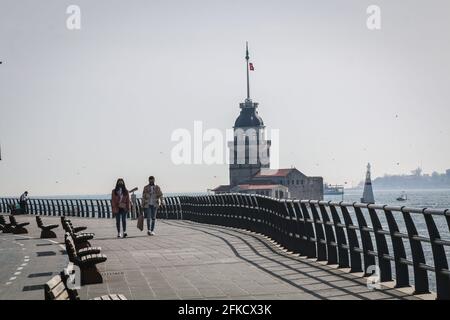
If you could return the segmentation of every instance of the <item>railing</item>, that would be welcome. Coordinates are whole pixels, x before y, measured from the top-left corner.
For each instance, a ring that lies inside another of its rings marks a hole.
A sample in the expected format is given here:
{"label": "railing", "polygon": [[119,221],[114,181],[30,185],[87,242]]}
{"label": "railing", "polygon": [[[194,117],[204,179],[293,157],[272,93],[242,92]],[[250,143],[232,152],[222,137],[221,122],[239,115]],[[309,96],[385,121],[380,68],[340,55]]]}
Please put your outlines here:
{"label": "railing", "polygon": [[[435,290],[438,299],[450,299],[450,272],[448,266],[448,260],[450,244],[450,210],[422,209],[382,205],[325,201],[301,200],[280,200],[259,195],[237,194],[222,194],[218,195],[166,197],[159,211],[159,217],[170,219],[184,219],[204,223],[245,229],[268,236],[288,250],[298,254],[344,268],[349,268],[351,272],[364,272],[364,276],[370,276],[375,269],[381,283],[394,280],[397,288],[414,286],[414,294],[425,294],[430,292],[430,287]],[[86,199],[29,199],[29,214],[62,215],[73,215],[82,217],[110,218],[110,200]],[[0,199],[0,210],[6,212],[8,205],[17,203],[17,199]],[[141,213],[140,200],[138,200],[138,212]]]}
{"label": "railing", "polygon": [[[87,218],[111,218],[112,214],[111,201],[108,199],[56,199],[30,198],[27,202],[27,214],[53,216],[71,216]],[[159,211],[159,217],[167,219],[181,219],[180,213],[181,213],[179,201],[177,197],[167,197],[163,199],[165,205],[161,207]],[[19,204],[19,199],[15,198],[0,198],[0,212],[9,213],[11,206],[15,206]],[[141,199],[137,199],[136,210],[137,214],[142,214]],[[130,212],[127,216],[130,217]]]}
{"label": "railing", "polygon": [[266,235],[274,240],[290,251],[311,258],[337,265],[341,268],[350,268],[350,272],[364,272],[365,276],[371,275],[373,270],[377,270],[380,282],[392,281],[395,277],[397,288],[407,287],[413,284],[415,294],[430,293],[430,280],[436,289],[437,299],[450,299],[450,275],[446,251],[450,246],[450,241],[441,238],[441,234],[449,238],[450,212],[446,210],[422,209],[353,203],[301,200],[279,200],[257,195],[235,194],[220,195],[196,197],[180,197],[184,219],[205,223],[214,224],[245,229]]}

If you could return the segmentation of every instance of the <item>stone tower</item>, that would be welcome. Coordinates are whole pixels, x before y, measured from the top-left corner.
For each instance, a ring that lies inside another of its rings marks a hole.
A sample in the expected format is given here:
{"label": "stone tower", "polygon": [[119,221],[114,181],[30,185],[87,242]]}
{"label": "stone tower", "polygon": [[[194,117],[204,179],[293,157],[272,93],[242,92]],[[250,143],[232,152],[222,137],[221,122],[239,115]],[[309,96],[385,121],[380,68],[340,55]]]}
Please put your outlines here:
{"label": "stone tower", "polygon": [[250,86],[249,71],[253,69],[253,65],[249,63],[249,53],[247,44],[246,53],[247,93],[247,97],[243,103],[240,103],[240,113],[234,124],[234,141],[229,143],[230,153],[230,163],[229,167],[230,185],[235,186],[251,179],[261,169],[270,167],[270,150],[271,140],[266,140],[265,127],[262,119],[257,112],[258,103],[252,101],[250,97]]}

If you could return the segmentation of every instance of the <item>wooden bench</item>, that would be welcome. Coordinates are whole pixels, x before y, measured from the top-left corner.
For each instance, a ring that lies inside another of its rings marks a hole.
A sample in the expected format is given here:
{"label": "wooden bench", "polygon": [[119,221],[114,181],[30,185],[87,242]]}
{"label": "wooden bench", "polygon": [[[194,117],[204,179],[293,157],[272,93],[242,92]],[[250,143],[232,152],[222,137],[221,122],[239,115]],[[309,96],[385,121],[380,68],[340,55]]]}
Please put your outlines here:
{"label": "wooden bench", "polygon": [[[65,241],[67,237],[69,242],[70,240],[75,248],[75,255],[79,257],[80,257],[91,254],[97,254],[101,253],[101,247],[87,247],[79,249],[77,249],[74,243],[73,238],[69,233],[66,233],[65,236]],[[72,262],[74,262],[71,257],[69,255],[69,260]]]}
{"label": "wooden bench", "polygon": [[65,231],[67,232],[66,228],[66,224],[68,223],[72,225],[73,231],[76,233],[78,233],[87,229],[87,227],[85,226],[79,226],[75,227],[71,222],[71,220],[64,216],[61,216],[61,223]]}
{"label": "wooden bench", "polygon": [[[73,289],[69,289],[67,285],[67,276],[63,274],[55,276],[44,285],[44,290],[45,300],[80,300],[77,290]],[[112,294],[108,295],[105,295],[91,299],[94,300],[128,300],[125,296],[121,294]]]}
{"label": "wooden bench", "polygon": [[66,220],[63,224],[63,226],[64,230],[71,235],[75,244],[76,249],[79,250],[83,248],[91,247],[91,245],[89,241],[93,239],[95,234],[93,233],[77,233],[75,232],[71,223],[67,221]]}
{"label": "wooden bench", "polygon": [[55,238],[57,237],[55,233],[51,230],[59,227],[58,226],[57,224],[45,225],[44,225],[40,216],[36,216],[36,218],[37,226],[41,229],[41,233],[40,238],[42,239],[51,238]]}
{"label": "wooden bench", "polygon": [[27,234],[28,232],[28,230],[24,227],[30,224],[29,222],[19,223],[18,223],[13,215],[9,215],[9,219],[12,227],[12,230],[13,234]]}
{"label": "wooden bench", "polygon": [[107,259],[106,255],[100,253],[100,248],[91,247],[78,250],[75,245],[73,237],[70,233],[65,233],[65,239],[66,251],[70,261],[80,269],[81,275],[81,285],[100,283],[104,282],[102,276],[98,270],[96,265],[100,263],[105,262]]}
{"label": "wooden bench", "polygon": [[12,233],[13,229],[11,223],[6,222],[5,217],[2,215],[0,215],[0,228],[3,232],[4,233]]}

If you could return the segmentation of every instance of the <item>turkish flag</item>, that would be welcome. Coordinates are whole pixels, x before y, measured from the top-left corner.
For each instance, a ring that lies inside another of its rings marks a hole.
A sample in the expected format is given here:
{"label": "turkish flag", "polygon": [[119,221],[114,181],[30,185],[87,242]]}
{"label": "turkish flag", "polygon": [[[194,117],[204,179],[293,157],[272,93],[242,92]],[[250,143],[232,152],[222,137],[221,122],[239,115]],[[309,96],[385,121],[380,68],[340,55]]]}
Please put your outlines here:
{"label": "turkish flag", "polygon": [[254,71],[254,68],[253,63],[249,63],[249,69],[252,71]]}

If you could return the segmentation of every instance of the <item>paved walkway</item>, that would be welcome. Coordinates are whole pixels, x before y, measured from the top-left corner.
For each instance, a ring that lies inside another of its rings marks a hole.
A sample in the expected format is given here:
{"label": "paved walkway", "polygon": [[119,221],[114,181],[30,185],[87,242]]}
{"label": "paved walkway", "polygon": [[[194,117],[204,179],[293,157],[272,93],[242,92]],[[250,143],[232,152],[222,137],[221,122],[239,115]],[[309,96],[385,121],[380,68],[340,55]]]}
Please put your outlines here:
{"label": "paved walkway", "polygon": [[[108,293],[122,293],[129,299],[416,299],[408,293],[385,287],[380,290],[369,290],[366,285],[366,279],[308,259],[285,252],[265,237],[245,231],[184,221],[166,220],[157,220],[157,235],[150,237],[135,227],[136,221],[128,221],[128,239],[117,239],[113,220],[71,218],[75,225],[88,225],[88,231],[96,234],[93,245],[102,247],[102,252],[108,256],[107,262],[99,265],[105,283],[85,286],[79,291],[81,298],[85,299]],[[39,234],[34,217],[18,216],[17,221],[31,221],[28,236],[0,234],[0,299],[43,299],[43,284],[64,268],[68,260],[62,245],[63,233],[61,226],[56,231],[59,237],[53,241],[38,239]],[[43,217],[44,223],[59,223],[59,218]]]}

